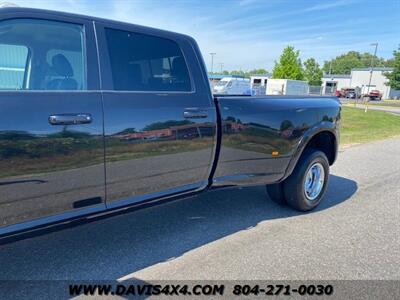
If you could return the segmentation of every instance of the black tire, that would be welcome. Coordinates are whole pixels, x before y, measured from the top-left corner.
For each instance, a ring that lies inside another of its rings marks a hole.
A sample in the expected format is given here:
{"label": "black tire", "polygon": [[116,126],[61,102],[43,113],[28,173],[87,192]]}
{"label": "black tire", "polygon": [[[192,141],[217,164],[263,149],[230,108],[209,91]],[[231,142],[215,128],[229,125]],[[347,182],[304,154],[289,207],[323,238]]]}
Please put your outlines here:
{"label": "black tire", "polygon": [[278,183],[274,184],[266,185],[266,189],[268,194],[272,201],[280,205],[285,205],[287,204],[284,193],[283,187],[283,183]]}
{"label": "black tire", "polygon": [[[283,183],[283,190],[286,201],[292,208],[301,211],[308,211],[313,209],[318,206],[325,194],[327,188],[329,175],[329,163],[327,157],[323,152],[313,149],[306,149],[299,160],[293,172]],[[311,200],[306,196],[306,194],[304,185],[309,168],[318,163],[321,165],[324,171],[324,178],[322,187],[315,199]]]}

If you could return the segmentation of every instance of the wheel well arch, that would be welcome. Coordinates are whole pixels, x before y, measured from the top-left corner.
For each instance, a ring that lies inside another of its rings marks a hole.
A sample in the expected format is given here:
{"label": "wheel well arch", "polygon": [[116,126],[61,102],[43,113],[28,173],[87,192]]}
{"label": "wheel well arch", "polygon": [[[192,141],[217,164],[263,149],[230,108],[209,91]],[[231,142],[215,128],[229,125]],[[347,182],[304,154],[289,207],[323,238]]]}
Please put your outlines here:
{"label": "wheel well arch", "polygon": [[326,130],[319,132],[312,136],[305,146],[302,151],[303,154],[305,150],[312,148],[321,151],[325,154],[328,159],[330,165],[331,165],[335,162],[337,153],[337,139],[335,135],[330,131]]}

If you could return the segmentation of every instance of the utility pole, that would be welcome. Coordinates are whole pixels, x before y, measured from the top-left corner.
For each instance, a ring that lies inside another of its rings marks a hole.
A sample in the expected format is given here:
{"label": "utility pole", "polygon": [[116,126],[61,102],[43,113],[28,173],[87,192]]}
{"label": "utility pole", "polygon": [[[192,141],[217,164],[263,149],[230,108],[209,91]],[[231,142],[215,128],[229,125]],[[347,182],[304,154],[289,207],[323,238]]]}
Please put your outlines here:
{"label": "utility pole", "polygon": [[211,73],[213,73],[213,69],[214,59],[214,55],[216,55],[216,53],[214,52],[212,52],[208,54],[212,55],[211,56]]}
{"label": "utility pole", "polygon": [[[377,53],[378,43],[372,43],[371,46],[375,46],[374,54],[371,58],[370,69],[370,74],[369,83],[367,89],[367,95],[368,97],[369,93],[372,77],[374,65],[374,58],[375,58]],[[365,108],[365,112],[367,112],[368,108],[368,101]]]}
{"label": "utility pole", "polygon": [[222,75],[223,69],[224,64],[222,63],[220,63],[220,72]]}
{"label": "utility pole", "polygon": [[[331,76],[332,74],[332,59],[330,60],[329,69],[329,78],[330,76],[332,83],[333,81],[333,77]],[[330,90],[331,95],[334,91],[333,90],[333,84],[330,89]],[[325,86],[325,92],[326,90],[326,84]]]}

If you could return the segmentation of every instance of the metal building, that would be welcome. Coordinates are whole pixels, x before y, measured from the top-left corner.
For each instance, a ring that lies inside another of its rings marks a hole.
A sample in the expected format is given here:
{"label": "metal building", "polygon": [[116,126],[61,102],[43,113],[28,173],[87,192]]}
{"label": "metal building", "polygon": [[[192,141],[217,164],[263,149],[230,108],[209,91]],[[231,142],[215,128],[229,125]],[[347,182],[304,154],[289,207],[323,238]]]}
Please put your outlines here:
{"label": "metal building", "polygon": [[382,95],[382,99],[392,99],[400,97],[400,90],[393,89],[386,85],[388,81],[387,77],[384,74],[387,72],[392,72],[394,68],[380,67],[373,68],[353,68],[350,75],[334,75],[336,74],[328,75],[324,75],[322,79],[322,90],[323,94],[333,94],[337,90],[344,88],[357,88],[361,91],[361,95],[368,94],[368,91],[375,90],[379,90]]}
{"label": "metal building", "polygon": [[[376,67],[372,69],[370,68],[353,68],[351,72],[351,87],[359,87],[361,90],[361,94],[366,94],[372,90],[379,90],[382,95],[382,99],[391,99],[400,96],[400,91],[391,88],[385,84],[388,80],[384,73],[393,71],[393,68]],[[369,84],[370,77],[372,82]]]}

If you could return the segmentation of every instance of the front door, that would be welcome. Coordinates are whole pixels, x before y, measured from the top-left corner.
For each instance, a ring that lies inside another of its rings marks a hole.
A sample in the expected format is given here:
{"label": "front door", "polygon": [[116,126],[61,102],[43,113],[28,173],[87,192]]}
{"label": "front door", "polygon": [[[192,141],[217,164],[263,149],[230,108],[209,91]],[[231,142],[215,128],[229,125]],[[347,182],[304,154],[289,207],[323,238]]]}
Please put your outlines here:
{"label": "front door", "polygon": [[[105,119],[107,191],[107,206],[111,207],[162,196],[206,187],[213,157],[216,115],[207,81],[201,73],[198,60],[193,54],[193,49],[187,40],[174,40],[174,36],[154,30],[139,28],[132,25],[132,31],[125,28],[107,27],[107,24],[97,24],[101,62]],[[199,83],[205,80],[201,86],[195,86],[193,81],[194,75]]]}
{"label": "front door", "polygon": [[105,209],[104,177],[103,122],[101,96],[98,85],[97,66],[95,54],[95,44],[92,24],[83,20],[81,24],[70,23],[66,18],[49,20],[48,15],[37,13],[31,16],[0,15],[0,227],[5,228],[10,225],[31,221],[31,226],[47,217],[47,221],[56,220],[55,215],[70,214],[83,209]]}

